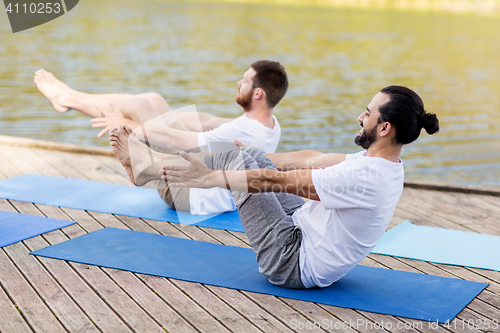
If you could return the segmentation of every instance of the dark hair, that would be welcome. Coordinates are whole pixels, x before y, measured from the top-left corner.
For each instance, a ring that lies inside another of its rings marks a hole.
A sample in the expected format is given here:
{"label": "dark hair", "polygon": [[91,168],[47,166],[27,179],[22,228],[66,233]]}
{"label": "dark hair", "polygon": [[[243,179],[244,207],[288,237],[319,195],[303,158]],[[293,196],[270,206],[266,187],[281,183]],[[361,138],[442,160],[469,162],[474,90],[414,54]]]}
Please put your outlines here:
{"label": "dark hair", "polygon": [[288,81],[285,69],[279,62],[266,60],[260,60],[251,64],[250,67],[254,69],[256,73],[253,79],[253,88],[262,88],[266,94],[266,99],[268,106],[272,108],[277,105],[284,96],[288,88]]}
{"label": "dark hair", "polygon": [[380,91],[388,96],[390,101],[379,107],[380,116],[377,122],[389,122],[394,127],[396,132],[395,141],[399,144],[408,144],[415,141],[419,136],[423,127],[428,134],[433,134],[439,131],[439,120],[435,114],[426,112],[422,99],[415,92],[408,88],[400,86],[388,86]]}

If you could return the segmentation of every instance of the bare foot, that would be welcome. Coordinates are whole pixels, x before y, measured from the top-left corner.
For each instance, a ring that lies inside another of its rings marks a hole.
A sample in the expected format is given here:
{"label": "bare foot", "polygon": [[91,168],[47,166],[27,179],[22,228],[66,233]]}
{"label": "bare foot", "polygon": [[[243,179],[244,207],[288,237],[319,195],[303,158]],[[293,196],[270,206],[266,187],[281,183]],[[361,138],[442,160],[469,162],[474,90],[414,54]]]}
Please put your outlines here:
{"label": "bare foot", "polygon": [[57,112],[65,112],[71,109],[70,107],[64,106],[64,96],[71,92],[71,88],[59,80],[51,73],[42,69],[35,72],[34,82],[35,82],[39,90],[50,100]]}
{"label": "bare foot", "polygon": [[131,164],[128,142],[131,131],[128,127],[120,126],[120,128],[111,130],[109,135],[110,143],[112,150],[115,156],[119,161],[125,169],[131,181],[134,185],[139,186],[144,184],[137,184],[134,175]]}
{"label": "bare foot", "polygon": [[[151,181],[162,181],[159,171],[165,163],[175,165],[187,165],[190,163],[178,155],[173,155],[156,152],[151,149],[145,144],[141,142],[132,134],[132,130],[126,126],[121,126],[117,129],[110,130],[110,143],[113,153],[125,169],[132,183],[137,186],[142,186]],[[205,155],[199,154],[202,161]]]}

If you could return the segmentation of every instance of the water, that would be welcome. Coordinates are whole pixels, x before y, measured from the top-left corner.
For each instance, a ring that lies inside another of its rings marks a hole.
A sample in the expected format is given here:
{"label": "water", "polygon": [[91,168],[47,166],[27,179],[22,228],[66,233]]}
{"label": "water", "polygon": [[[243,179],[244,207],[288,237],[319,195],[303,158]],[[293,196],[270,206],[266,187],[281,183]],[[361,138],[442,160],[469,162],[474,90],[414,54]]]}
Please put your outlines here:
{"label": "water", "polygon": [[75,112],[59,115],[38,91],[32,80],[34,71],[41,67],[47,68],[74,88],[91,93],[157,91],[175,108],[195,103],[198,110],[222,116],[237,117],[242,111],[234,102],[238,80],[251,62],[260,59],[273,59],[282,62],[289,72],[290,89],[275,111],[283,130],[279,148],[281,152],[305,149],[344,153],[358,151],[352,140],[360,132],[357,117],[381,87],[393,84],[410,86],[421,95],[428,111],[437,113],[441,122],[441,132],[433,136],[423,134],[418,141],[404,148],[403,153],[407,180],[442,181],[466,185],[500,187],[500,57],[500,17],[471,14],[424,13],[413,11],[349,9],[198,2],[102,1],[86,0],[59,19],[26,32],[11,34],[5,13],[0,15],[0,134],[96,146],[107,146],[107,139],[95,137],[99,130],[90,128],[90,119]]}

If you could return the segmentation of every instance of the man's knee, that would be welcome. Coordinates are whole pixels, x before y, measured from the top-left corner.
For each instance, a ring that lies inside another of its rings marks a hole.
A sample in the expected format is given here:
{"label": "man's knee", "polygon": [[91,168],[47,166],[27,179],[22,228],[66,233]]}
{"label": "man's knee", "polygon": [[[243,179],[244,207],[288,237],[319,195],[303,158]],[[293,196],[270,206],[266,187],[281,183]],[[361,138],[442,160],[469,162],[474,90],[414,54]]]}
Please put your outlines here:
{"label": "man's knee", "polygon": [[166,111],[162,109],[169,108],[168,105],[163,97],[159,94],[155,92],[147,92],[149,93],[145,93],[138,95],[148,100],[154,107],[158,109],[158,111]]}
{"label": "man's knee", "polygon": [[208,168],[214,170],[243,170],[258,169],[259,165],[252,156],[244,151],[237,149],[233,149],[233,150],[218,152],[211,155],[207,155],[204,161]]}
{"label": "man's knee", "polygon": [[274,164],[269,158],[265,152],[265,151],[260,148],[256,147],[249,146],[242,148],[243,149],[241,150],[247,153],[256,161],[260,168],[270,169],[277,170],[275,165]]}

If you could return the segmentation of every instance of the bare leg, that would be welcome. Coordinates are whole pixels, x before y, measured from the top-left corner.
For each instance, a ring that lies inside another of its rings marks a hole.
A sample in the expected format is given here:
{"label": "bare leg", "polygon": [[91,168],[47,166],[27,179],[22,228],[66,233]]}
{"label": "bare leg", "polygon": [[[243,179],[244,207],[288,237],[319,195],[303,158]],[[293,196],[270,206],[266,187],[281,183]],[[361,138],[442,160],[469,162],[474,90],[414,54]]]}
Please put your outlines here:
{"label": "bare leg", "polygon": [[[171,109],[165,100],[157,93],[131,94],[89,94],[74,90],[58,79],[50,72],[40,69],[35,74],[34,82],[36,83],[38,88],[52,103],[55,109],[60,112],[64,112],[70,109],[74,109],[79,111],[94,118],[103,117],[102,112],[112,112],[111,104],[114,104],[116,108],[120,110],[125,118],[130,119],[136,122],[143,123],[160,115],[166,115]],[[187,130],[187,128],[182,122],[177,121],[174,128],[178,129]],[[171,121],[166,123],[173,123]]]}
{"label": "bare leg", "polygon": [[[119,130],[112,130],[110,133],[110,143],[113,152],[122,165],[126,170],[129,177],[132,183],[137,186],[145,185],[148,181],[161,180],[160,171],[163,166],[167,164],[172,165],[188,165],[189,163],[178,155],[173,155],[156,152],[151,149],[132,135],[132,131],[129,127],[120,126]],[[202,161],[207,154],[196,154],[196,158]]]}

